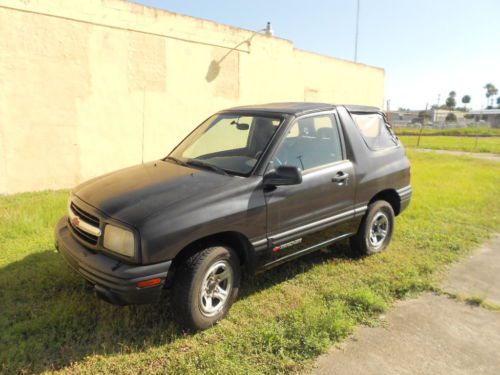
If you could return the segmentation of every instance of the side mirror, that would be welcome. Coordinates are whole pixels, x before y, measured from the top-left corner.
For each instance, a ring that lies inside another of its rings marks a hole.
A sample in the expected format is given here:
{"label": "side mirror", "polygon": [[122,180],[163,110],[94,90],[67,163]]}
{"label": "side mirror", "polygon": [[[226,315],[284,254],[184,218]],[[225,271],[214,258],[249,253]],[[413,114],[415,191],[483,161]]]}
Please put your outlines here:
{"label": "side mirror", "polygon": [[264,185],[270,186],[291,185],[300,184],[302,181],[302,172],[298,167],[294,166],[278,166],[275,170],[268,173],[263,177],[263,181]]}

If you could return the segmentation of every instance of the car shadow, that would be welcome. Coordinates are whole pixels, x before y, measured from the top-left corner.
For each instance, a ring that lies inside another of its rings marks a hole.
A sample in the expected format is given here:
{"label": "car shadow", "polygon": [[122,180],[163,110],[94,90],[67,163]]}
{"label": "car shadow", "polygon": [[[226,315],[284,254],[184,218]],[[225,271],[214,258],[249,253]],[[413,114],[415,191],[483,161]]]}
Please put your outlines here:
{"label": "car shadow", "polygon": [[358,255],[352,253],[347,241],[341,241],[325,248],[282,264],[263,272],[246,276],[243,281],[239,294],[239,299],[243,299],[262,290],[294,278],[298,275],[306,272],[314,267],[323,263],[341,259],[359,259]]}
{"label": "car shadow", "polygon": [[[47,250],[33,254],[0,269],[0,373],[36,373],[59,369],[93,354],[105,355],[136,352],[155,346],[164,345],[190,334],[174,323],[169,303],[168,292],[157,304],[118,307],[95,298],[92,290],[82,278],[69,268],[55,250]],[[238,299],[244,299],[261,290],[283,282],[307,271],[318,264],[338,258],[348,257],[348,248],[340,243],[327,252],[320,251],[259,274],[246,277]]]}

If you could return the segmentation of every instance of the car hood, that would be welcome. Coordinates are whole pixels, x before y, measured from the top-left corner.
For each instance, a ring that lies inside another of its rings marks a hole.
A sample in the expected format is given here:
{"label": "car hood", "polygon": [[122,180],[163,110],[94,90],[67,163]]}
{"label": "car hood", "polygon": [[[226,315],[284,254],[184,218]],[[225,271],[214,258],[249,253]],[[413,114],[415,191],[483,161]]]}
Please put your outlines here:
{"label": "car hood", "polygon": [[157,161],[131,167],[98,177],[88,181],[76,187],[73,192],[77,197],[110,217],[132,225],[137,226],[146,218],[167,206],[188,198],[195,199],[198,195],[207,193],[225,185],[235,177],[183,166],[167,161]]}

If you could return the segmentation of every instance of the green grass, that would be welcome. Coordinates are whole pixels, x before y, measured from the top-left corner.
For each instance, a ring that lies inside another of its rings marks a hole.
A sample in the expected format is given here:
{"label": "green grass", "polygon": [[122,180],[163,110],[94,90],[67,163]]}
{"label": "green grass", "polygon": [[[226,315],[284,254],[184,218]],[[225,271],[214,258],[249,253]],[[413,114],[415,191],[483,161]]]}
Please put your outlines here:
{"label": "green grass", "polygon": [[[446,129],[424,128],[422,132],[423,135],[434,135],[457,136],[476,136],[478,135],[483,137],[488,136],[500,136],[500,128],[480,127],[466,127],[464,128],[450,128]],[[407,135],[417,135],[421,133],[419,128],[399,128],[395,128],[395,132],[400,136]]]}
{"label": "green grass", "polygon": [[461,294],[446,292],[441,290],[437,290],[438,294],[446,295],[447,296],[458,301],[464,302],[470,305],[484,308],[493,311],[500,311],[500,305],[484,299],[484,297],[475,295],[469,296]]}
{"label": "green grass", "polygon": [[0,198],[0,373],[28,373],[58,370],[82,373],[257,374],[299,372],[308,368],[317,356],[351,333],[356,324],[375,324],[378,316],[396,300],[425,290],[436,290],[439,277],[445,265],[462,257],[500,228],[500,164],[490,161],[414,152],[410,150],[414,195],[411,207],[398,218],[394,241],[385,253],[361,259],[349,257],[346,245],[335,246],[328,253],[320,252],[246,280],[240,297],[226,320],[204,332],[193,334],[184,333],[172,322],[168,298],[153,306],[114,307],[94,298],[82,279],[68,268],[53,248],[52,231],[58,217],[65,212],[67,192],[44,192]]}
{"label": "green grass", "polygon": [[[473,137],[436,136],[426,136],[420,138],[419,148],[466,151],[470,152],[493,153],[500,154],[500,137],[481,137],[477,138]],[[398,136],[406,147],[416,147],[418,138],[417,136]]]}

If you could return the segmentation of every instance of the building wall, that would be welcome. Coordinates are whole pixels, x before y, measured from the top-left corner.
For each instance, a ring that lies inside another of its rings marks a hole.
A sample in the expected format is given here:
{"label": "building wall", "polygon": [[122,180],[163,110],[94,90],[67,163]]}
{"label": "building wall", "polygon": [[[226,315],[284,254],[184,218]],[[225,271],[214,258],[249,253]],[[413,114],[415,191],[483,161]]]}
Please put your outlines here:
{"label": "building wall", "polygon": [[123,167],[162,157],[199,123],[217,110],[237,105],[282,101],[305,101],[343,102],[383,106],[384,73],[382,69],[297,50],[290,41],[257,35],[250,31],[151,8],[120,0],[0,0],[0,194],[71,187],[84,180]]}

